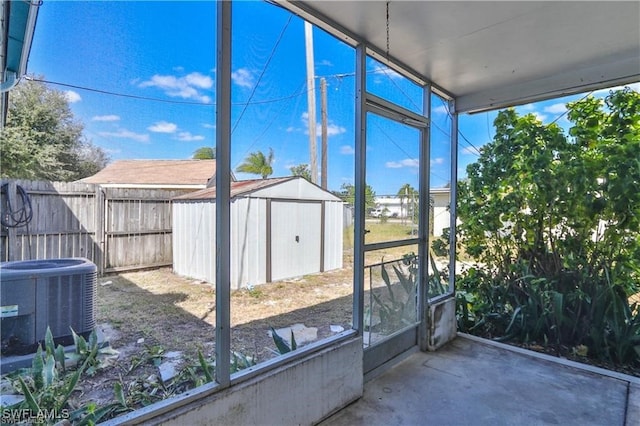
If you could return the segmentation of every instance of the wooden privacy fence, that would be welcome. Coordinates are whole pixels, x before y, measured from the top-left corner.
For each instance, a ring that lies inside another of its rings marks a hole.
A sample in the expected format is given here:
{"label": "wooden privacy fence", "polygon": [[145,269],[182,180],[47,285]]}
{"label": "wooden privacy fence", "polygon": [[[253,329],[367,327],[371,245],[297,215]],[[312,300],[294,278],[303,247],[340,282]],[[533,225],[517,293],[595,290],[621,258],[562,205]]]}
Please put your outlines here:
{"label": "wooden privacy fence", "polygon": [[[72,257],[86,257],[96,264],[100,274],[113,272],[172,265],[172,237],[171,198],[190,192],[187,190],[172,190],[104,187],[96,184],[68,183],[17,180],[2,180],[1,207],[3,224],[0,234],[0,260],[27,260]],[[28,223],[17,223],[18,227],[5,226],[20,221],[21,214],[25,215],[30,206],[32,217]],[[22,197],[21,187],[28,198]]]}

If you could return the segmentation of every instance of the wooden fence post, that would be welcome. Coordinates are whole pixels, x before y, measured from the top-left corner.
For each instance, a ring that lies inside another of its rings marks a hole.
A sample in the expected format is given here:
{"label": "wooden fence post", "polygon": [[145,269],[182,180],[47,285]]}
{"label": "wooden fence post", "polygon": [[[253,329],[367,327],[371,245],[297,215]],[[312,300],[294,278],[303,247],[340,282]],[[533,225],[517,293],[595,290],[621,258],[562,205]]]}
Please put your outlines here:
{"label": "wooden fence post", "polygon": [[95,204],[95,243],[96,247],[95,254],[95,263],[98,269],[98,275],[100,276],[104,274],[105,262],[105,222],[104,224],[105,216],[105,194],[101,186],[102,185],[95,185],[95,196],[94,200]]}
{"label": "wooden fence post", "polygon": [[[8,227],[7,232],[8,261],[12,261],[19,260],[18,251],[18,246],[17,229],[14,227]],[[7,199],[9,204],[15,209],[16,203],[17,186],[16,181],[12,180],[8,182],[7,193]]]}

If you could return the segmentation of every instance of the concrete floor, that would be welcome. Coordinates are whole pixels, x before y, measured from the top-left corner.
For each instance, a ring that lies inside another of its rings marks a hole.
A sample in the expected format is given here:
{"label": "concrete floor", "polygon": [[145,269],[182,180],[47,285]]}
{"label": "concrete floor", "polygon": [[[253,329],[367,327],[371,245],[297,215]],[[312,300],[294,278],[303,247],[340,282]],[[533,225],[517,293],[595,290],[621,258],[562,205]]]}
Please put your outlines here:
{"label": "concrete floor", "polygon": [[580,364],[522,350],[472,337],[460,336],[439,351],[428,353],[417,352],[365,384],[364,397],[322,422],[321,426],[348,425],[511,425],[580,425],[625,426],[640,425],[640,378],[629,376],[591,367],[579,368]]}

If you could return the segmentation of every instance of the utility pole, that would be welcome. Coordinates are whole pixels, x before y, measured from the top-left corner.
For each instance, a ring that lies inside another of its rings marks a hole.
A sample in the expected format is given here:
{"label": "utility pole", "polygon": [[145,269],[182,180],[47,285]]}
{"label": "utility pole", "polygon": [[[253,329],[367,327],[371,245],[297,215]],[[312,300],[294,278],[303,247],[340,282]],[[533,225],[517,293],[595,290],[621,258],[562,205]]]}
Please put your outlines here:
{"label": "utility pole", "polygon": [[317,184],[318,171],[317,160],[316,118],[315,91],[315,78],[314,63],[313,48],[312,27],[311,23],[305,21],[305,43],[306,53],[308,109],[309,133],[310,165],[311,181]]}
{"label": "utility pole", "polygon": [[327,140],[328,136],[327,131],[327,100],[326,81],[325,77],[320,79],[321,103],[321,187],[327,191],[327,178],[328,180],[327,171]]}

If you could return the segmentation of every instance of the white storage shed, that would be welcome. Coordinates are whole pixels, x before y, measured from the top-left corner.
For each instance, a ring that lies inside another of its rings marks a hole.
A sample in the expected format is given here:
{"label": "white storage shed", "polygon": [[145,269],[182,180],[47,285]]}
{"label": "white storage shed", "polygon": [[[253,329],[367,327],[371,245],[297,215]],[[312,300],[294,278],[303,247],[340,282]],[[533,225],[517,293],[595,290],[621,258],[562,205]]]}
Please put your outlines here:
{"label": "white storage shed", "polygon": [[[341,199],[300,177],[288,177],[231,182],[231,288],[235,289],[340,268],[343,264],[343,203]],[[173,269],[177,274],[215,283],[216,269],[215,259],[216,223],[216,188],[208,188],[173,199]]]}

